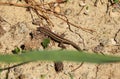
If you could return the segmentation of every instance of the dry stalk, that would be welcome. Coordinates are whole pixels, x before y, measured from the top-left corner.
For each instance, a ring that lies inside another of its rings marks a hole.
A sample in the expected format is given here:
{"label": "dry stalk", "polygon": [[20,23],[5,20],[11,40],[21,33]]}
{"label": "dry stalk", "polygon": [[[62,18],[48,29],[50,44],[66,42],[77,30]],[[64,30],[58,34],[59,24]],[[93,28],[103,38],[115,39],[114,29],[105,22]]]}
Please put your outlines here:
{"label": "dry stalk", "polygon": [[46,9],[45,7],[46,5],[50,6],[48,5],[53,4],[56,2],[44,3],[38,3],[34,0],[25,0],[26,4],[11,3],[9,2],[10,3],[7,2],[0,2],[0,5],[4,5],[13,6],[19,7],[32,8],[33,11],[37,14],[39,18],[41,17],[45,19],[49,26],[54,26],[54,25],[50,19],[48,15],[52,14],[56,17],[66,22],[66,23],[71,25],[77,28],[79,28],[84,31],[87,32],[91,33],[96,32],[94,30],[81,27],[82,26],[78,26],[61,17],[61,14],[59,14],[55,12],[52,11],[50,7],[48,8],[50,9]]}

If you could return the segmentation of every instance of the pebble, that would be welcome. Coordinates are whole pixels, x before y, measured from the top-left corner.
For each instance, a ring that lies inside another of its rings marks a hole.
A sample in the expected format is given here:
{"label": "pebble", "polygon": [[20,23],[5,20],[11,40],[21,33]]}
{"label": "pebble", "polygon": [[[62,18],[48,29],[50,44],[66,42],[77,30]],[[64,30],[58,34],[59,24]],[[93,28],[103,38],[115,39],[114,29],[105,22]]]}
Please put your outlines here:
{"label": "pebble", "polygon": [[69,8],[65,10],[64,14],[67,15],[71,14],[72,12],[73,11]]}
{"label": "pebble", "polygon": [[79,6],[85,6],[86,4],[84,1],[80,1]]}
{"label": "pebble", "polygon": [[55,6],[54,10],[56,13],[60,13],[61,11],[61,10],[60,6]]}
{"label": "pebble", "polygon": [[111,44],[114,45],[116,45],[116,43],[113,37],[111,40]]}
{"label": "pebble", "polygon": [[0,37],[4,35],[6,32],[0,24]]}

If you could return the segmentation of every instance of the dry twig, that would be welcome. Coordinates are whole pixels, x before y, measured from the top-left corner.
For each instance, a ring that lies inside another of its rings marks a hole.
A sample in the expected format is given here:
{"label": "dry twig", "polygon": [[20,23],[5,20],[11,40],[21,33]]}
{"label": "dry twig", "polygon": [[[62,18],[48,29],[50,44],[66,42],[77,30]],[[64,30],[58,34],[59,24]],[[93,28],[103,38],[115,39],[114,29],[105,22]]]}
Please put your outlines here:
{"label": "dry twig", "polygon": [[46,3],[42,3],[42,4],[37,2],[34,0],[25,0],[26,4],[22,4],[12,3],[8,2],[10,3],[6,2],[0,2],[0,5],[4,5],[13,6],[20,7],[31,8],[38,16],[39,18],[43,17],[41,18],[45,19],[49,26],[54,26],[54,25],[50,19],[48,15],[52,14],[56,17],[60,19],[73,26],[77,28],[79,28],[84,31],[91,33],[96,32],[93,30],[89,29],[78,26],[72,23],[67,20],[66,20],[59,15],[61,14],[57,14],[57,13],[52,11],[50,7],[45,8],[45,7],[50,5],[51,4],[55,4],[55,2]]}

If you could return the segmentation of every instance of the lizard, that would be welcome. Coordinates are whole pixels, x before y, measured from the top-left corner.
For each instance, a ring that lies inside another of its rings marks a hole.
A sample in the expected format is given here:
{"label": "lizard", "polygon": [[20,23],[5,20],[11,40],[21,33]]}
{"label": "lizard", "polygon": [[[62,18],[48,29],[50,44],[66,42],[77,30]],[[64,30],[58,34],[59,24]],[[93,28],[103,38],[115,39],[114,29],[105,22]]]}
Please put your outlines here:
{"label": "lizard", "polygon": [[50,30],[44,27],[39,27],[38,26],[37,31],[39,31],[52,39],[57,42],[63,44],[67,44],[71,45],[79,51],[81,51],[81,48],[73,42],[60,36],[56,34]]}
{"label": "lizard", "polygon": [[[55,41],[59,43],[62,43],[71,45],[79,51],[81,51],[81,48],[73,42],[58,35],[53,32],[49,29],[45,28],[47,27],[41,27],[41,26],[37,28],[37,31],[41,31],[39,32],[42,33],[47,36],[54,40]],[[54,64],[56,72],[59,72],[63,70],[63,63],[61,62],[55,62]]]}

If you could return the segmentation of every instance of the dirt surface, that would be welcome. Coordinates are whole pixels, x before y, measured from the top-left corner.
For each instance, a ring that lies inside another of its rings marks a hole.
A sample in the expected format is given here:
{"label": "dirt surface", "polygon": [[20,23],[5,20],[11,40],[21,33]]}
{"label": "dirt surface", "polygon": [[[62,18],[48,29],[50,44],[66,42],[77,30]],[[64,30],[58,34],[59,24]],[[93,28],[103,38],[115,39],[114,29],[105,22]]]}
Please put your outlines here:
{"label": "dirt surface", "polygon": [[[60,3],[56,3],[63,0],[39,0],[42,4],[44,3],[55,2],[54,4],[50,4],[48,8],[45,4],[44,7],[47,7],[48,11],[50,6],[50,10],[54,11],[59,14],[62,14],[58,16],[61,17],[65,19],[66,21],[62,20],[59,18],[53,13],[48,12],[43,15],[50,19],[47,22],[44,16],[37,16],[36,12],[34,11],[30,8],[26,8],[22,6],[20,7],[13,5],[16,4],[26,4],[26,2],[24,1],[28,1],[28,5],[31,0],[0,0],[0,3],[3,2],[13,3],[15,4],[10,5],[0,4],[0,49],[0,53],[5,54],[12,54],[12,50],[14,50],[16,46],[22,49],[21,46],[25,46],[25,48],[23,49],[29,50],[36,49],[43,50],[43,47],[41,45],[42,39],[47,37],[42,34],[38,34],[38,32],[36,32],[36,28],[40,26],[49,27],[51,30],[59,35],[64,34],[64,38],[68,39],[74,42],[75,43],[83,50],[91,52],[95,52],[101,54],[107,54],[120,56],[120,5],[119,3],[115,4],[110,4],[112,3],[107,0],[97,0],[96,4],[95,5],[95,0],[69,0],[66,2]],[[57,73],[54,68],[54,63],[52,62],[33,62],[26,64],[7,70],[1,72],[0,75],[0,79],[73,79],[86,79],[120,79],[120,63],[104,64],[96,64],[84,63],[81,67],[81,63],[65,62],[63,62],[64,66],[64,70],[58,73]],[[60,49],[62,48],[58,47],[58,43],[51,40],[50,45],[49,43],[48,49]],[[2,68],[14,65],[12,64],[0,64],[1,69]],[[72,46],[65,44],[66,48],[67,49],[71,49],[76,50]],[[79,28],[76,26],[84,28],[83,29]]]}

